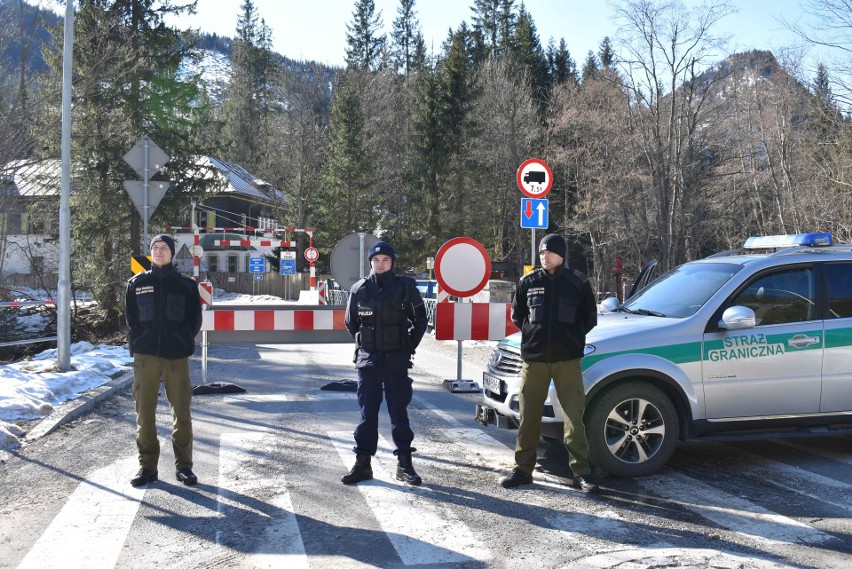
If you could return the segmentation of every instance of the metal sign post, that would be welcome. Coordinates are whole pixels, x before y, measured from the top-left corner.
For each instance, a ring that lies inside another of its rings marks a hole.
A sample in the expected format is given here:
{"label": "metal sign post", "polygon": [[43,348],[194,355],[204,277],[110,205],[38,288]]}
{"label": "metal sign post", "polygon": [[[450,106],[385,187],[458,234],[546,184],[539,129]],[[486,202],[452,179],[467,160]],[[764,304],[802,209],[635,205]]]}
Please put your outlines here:
{"label": "metal sign post", "polygon": [[530,199],[522,199],[521,206],[521,228],[531,228],[531,266],[536,266],[536,251],[535,228],[546,229],[549,225],[548,202],[544,198],[549,192],[553,184],[553,174],[549,166],[542,160],[533,158],[522,163],[517,172],[516,179],[517,184],[522,193]]}
{"label": "metal sign post", "polygon": [[171,158],[157,145],[145,135],[123,157],[124,161],[144,179],[142,181],[130,180],[125,180],[123,184],[131,199],[139,211],[143,221],[143,234],[142,251],[146,250],[148,242],[148,220],[170,186],[170,182],[157,182],[153,184],[149,183],[151,177],[163,167]]}
{"label": "metal sign post", "polygon": [[[473,296],[485,287],[491,274],[491,262],[488,253],[480,243],[470,238],[458,237],[445,243],[438,251],[435,260],[435,272],[439,284],[438,303],[448,299],[448,294],[463,298]],[[481,389],[475,381],[462,378],[462,340],[458,339],[457,348],[457,378],[444,380],[442,385],[451,392],[476,392]],[[442,311],[440,303],[436,308],[436,325]]]}

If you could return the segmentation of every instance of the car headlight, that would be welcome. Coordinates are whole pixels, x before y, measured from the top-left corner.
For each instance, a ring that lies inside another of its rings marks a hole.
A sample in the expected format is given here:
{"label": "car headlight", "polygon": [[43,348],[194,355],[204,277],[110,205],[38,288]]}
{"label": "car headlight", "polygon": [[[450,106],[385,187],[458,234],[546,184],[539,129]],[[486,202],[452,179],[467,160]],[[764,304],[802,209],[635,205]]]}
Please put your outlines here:
{"label": "car headlight", "polygon": [[590,344],[586,344],[584,348],[584,356],[589,355],[595,351],[596,349],[595,345]]}

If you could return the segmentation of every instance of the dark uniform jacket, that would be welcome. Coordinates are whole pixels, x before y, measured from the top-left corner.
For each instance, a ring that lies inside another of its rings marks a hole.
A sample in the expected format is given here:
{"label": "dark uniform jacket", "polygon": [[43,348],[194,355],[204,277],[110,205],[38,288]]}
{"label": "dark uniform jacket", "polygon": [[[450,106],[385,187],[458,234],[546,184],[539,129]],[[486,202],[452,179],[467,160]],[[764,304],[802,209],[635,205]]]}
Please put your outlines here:
{"label": "dark uniform jacket", "polygon": [[521,355],[524,361],[553,362],[575,359],[583,356],[586,335],[597,323],[597,309],[591,285],[583,275],[563,266],[558,268],[553,277],[540,267],[522,278],[513,298],[511,316],[514,323],[522,332]]}
{"label": "dark uniform jacket", "polygon": [[380,275],[373,274],[355,283],[350,291],[345,318],[345,325],[358,345],[355,357],[356,368],[379,367],[387,369],[406,369],[411,367],[411,356],[421,341],[427,327],[427,316],[424,303],[414,280],[410,278],[398,276],[392,270]]}
{"label": "dark uniform jacket", "polygon": [[129,329],[128,335],[131,354],[136,353],[156,356],[168,359],[177,359],[191,356],[195,348],[195,337],[201,329],[201,310],[198,286],[195,280],[176,271],[171,263],[162,267],[153,265],[151,270],[134,276],[128,283],[125,300],[126,318]]}

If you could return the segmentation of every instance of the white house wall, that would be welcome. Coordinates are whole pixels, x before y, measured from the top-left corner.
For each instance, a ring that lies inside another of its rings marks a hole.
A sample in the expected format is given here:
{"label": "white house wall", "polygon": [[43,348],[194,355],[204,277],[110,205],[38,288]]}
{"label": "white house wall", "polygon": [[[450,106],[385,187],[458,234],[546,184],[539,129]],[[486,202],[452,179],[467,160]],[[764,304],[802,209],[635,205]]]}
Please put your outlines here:
{"label": "white house wall", "polygon": [[40,256],[43,260],[43,269],[45,274],[58,273],[59,251],[58,243],[52,242],[45,242],[48,236],[42,235],[6,235],[6,247],[3,251],[4,256],[2,270],[3,275],[20,274],[29,274],[33,273],[30,258]]}

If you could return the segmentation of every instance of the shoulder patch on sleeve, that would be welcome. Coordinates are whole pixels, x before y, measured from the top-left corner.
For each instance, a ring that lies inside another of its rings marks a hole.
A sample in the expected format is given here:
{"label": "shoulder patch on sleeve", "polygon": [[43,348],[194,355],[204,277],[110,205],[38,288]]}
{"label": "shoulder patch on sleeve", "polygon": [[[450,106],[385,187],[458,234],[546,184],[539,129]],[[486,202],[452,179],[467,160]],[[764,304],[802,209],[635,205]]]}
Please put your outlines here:
{"label": "shoulder patch on sleeve", "polygon": [[580,271],[573,269],[568,269],[571,270],[574,274],[574,275],[584,282],[588,282],[589,280],[588,276],[584,273]]}

